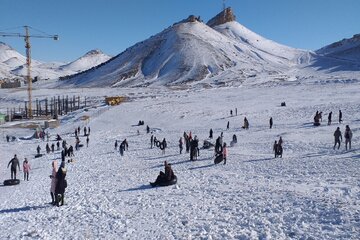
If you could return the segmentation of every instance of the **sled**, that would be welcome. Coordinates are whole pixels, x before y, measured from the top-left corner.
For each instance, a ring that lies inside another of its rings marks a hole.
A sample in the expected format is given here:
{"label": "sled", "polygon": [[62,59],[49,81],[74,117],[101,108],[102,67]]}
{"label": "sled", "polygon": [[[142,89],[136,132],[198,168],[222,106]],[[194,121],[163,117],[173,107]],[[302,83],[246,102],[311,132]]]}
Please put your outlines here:
{"label": "sled", "polygon": [[223,155],[221,154],[219,155],[217,155],[214,160],[214,164],[217,164],[223,161]]}
{"label": "sled", "polygon": [[6,186],[17,185],[21,182],[20,181],[19,179],[9,179],[7,180],[6,180],[2,183]]}
{"label": "sled", "polygon": [[35,157],[36,158],[42,157],[44,155],[42,154],[36,154]]}
{"label": "sled", "polygon": [[173,179],[169,181],[163,181],[156,183],[155,181],[154,183],[150,182],[150,184],[152,187],[161,186],[168,186],[173,185],[177,183],[177,179],[176,174]]}
{"label": "sled", "polygon": [[210,142],[206,140],[204,140],[203,147],[203,149],[208,149],[214,146],[215,145]]}

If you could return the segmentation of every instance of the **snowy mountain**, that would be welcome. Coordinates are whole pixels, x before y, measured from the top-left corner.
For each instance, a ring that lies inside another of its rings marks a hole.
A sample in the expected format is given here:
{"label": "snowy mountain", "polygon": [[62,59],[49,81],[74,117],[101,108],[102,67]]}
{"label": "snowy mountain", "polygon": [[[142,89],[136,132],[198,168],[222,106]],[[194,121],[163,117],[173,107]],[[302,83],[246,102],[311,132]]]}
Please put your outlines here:
{"label": "snowy mountain", "polygon": [[225,77],[221,74],[232,72],[232,76],[227,76],[232,81],[245,79],[250,76],[255,76],[259,74],[276,75],[282,75],[307,52],[305,51],[293,49],[265,39],[247,29],[236,22],[232,21],[213,28],[193,16],[177,23],[154,36],[129,48],[111,60],[99,67],[74,76],[63,82],[63,86],[132,86],[191,84],[210,80],[211,84]]}
{"label": "snowy mountain", "polygon": [[100,50],[96,49],[97,50],[92,50],[88,52],[83,56],[76,60],[72,62],[62,66],[60,68],[66,71],[79,72],[84,71],[90,68],[98,65],[109,60],[111,58],[110,56],[105,54]]}
{"label": "snowy mountain", "polygon": [[320,55],[339,59],[343,60],[347,60],[360,62],[360,34],[355,34],[352,38],[348,39],[344,39],[324,47],[316,51],[316,53]]}
{"label": "snowy mountain", "polygon": [[[41,78],[60,79],[56,87],[96,87],[101,86],[124,87],[155,86],[170,86],[179,85],[183,87],[200,86],[222,86],[226,85],[237,86],[245,83],[252,84],[260,84],[272,82],[286,81],[323,80],[360,79],[360,36],[356,35],[350,39],[346,39],[323,48],[315,52],[306,50],[292,48],[275,42],[259,35],[237,22],[231,8],[227,8],[211,19],[206,24],[193,15],[171,26],[159,33],[127,49],[113,58],[109,57],[98,50],[91,51],[75,61],[67,64],[51,63],[33,63],[32,74]],[[3,60],[0,65],[0,74],[5,75],[8,71],[13,75],[23,76],[27,73],[23,63],[24,57],[11,52],[2,55]]]}
{"label": "snowy mountain", "polygon": [[[98,65],[110,59],[111,57],[103,53],[99,50],[92,50],[87,53],[83,56],[76,60],[67,64],[59,62],[51,62],[45,63],[32,59],[31,66],[31,71],[32,77],[38,77],[41,79],[56,79],[62,76],[74,74],[88,69]],[[8,45],[4,43],[0,42],[0,78],[14,78],[26,76],[27,72],[26,63],[26,57],[22,55]]]}

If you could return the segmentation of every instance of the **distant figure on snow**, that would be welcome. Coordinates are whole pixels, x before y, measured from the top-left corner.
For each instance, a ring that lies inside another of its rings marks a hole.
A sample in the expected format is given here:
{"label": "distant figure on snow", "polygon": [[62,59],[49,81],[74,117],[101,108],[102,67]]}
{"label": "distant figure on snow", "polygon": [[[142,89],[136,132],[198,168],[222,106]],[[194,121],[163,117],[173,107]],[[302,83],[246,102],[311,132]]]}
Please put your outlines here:
{"label": "distant figure on snow", "polygon": [[50,190],[52,201],[51,203],[54,205],[56,204],[56,197],[55,192],[57,181],[56,177],[57,169],[57,162],[55,159],[52,163],[52,174],[50,175],[51,181],[51,186]]}
{"label": "distant figure on snow", "polygon": [[331,125],[332,117],[332,113],[331,111],[328,115],[328,125]]}
{"label": "distant figure on snow", "polygon": [[244,129],[248,129],[249,127],[249,123],[246,117],[244,117],[244,124],[242,128]]}
{"label": "distant figure on snow", "polygon": [[180,154],[182,154],[183,146],[183,142],[182,137],[180,137],[179,142],[179,148]]}
{"label": "distant figure on snow", "polygon": [[114,145],[115,149],[116,151],[118,146],[118,141],[116,140]]}
{"label": "distant figure on snow", "polygon": [[27,158],[25,158],[23,164],[24,180],[25,182],[25,180],[29,181],[29,172],[31,168],[30,164],[28,162]]}
{"label": "distant figure on snow", "polygon": [[338,144],[338,150],[340,147],[340,143],[342,140],[342,134],[340,130],[340,127],[337,127],[336,131],[334,133],[335,143],[333,149],[335,150],[336,145]]}
{"label": "distant figure on snow", "polygon": [[38,144],[37,149],[37,154],[40,155],[40,152],[41,148]]}
{"label": "distant figure on snow", "polygon": [[16,167],[17,165],[20,172],[20,168],[19,161],[16,154],[15,154],[13,158],[12,158],[8,164],[7,169],[11,163],[11,179],[16,179]]}
{"label": "distant figure on snow", "polygon": [[342,123],[342,112],[343,111],[339,110],[339,123]]}
{"label": "distant figure on snow", "polygon": [[345,134],[344,132],[345,144],[346,149],[347,151],[347,146],[349,143],[349,151],[351,148],[351,146],[352,132],[349,126],[350,125],[346,125]]}
{"label": "distant figure on snow", "polygon": [[228,154],[228,150],[226,144],[226,143],[223,144],[223,148],[222,155],[223,153],[224,166],[226,163],[227,156]]}
{"label": "distant figure on snow", "polygon": [[271,116],[269,122],[270,129],[272,129],[273,123],[273,118]]}

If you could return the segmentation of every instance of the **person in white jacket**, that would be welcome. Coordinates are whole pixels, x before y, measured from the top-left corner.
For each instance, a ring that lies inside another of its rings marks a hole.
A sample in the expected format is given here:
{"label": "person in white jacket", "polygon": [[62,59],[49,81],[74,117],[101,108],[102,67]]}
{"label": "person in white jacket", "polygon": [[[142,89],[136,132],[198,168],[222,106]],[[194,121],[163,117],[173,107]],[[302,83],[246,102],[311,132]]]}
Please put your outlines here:
{"label": "person in white jacket", "polygon": [[56,203],[56,197],[55,193],[57,182],[56,176],[58,168],[57,166],[57,162],[55,159],[52,163],[52,174],[50,175],[51,181],[51,186],[50,191],[52,200],[52,204],[55,205]]}
{"label": "person in white jacket", "polygon": [[351,142],[352,136],[352,132],[349,126],[350,125],[346,125],[344,136],[345,140],[345,147],[347,151],[347,146],[349,143],[349,151],[351,148]]}

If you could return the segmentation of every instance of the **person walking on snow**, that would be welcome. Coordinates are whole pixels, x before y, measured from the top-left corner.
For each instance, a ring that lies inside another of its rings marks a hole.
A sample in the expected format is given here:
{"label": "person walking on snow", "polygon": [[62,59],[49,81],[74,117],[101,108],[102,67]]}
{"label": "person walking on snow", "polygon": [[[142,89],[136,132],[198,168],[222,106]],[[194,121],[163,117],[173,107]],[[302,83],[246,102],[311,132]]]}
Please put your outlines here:
{"label": "person walking on snow", "polygon": [[67,186],[67,182],[65,178],[66,176],[67,171],[65,167],[65,162],[61,162],[60,168],[58,170],[56,174],[57,184],[56,182],[55,195],[55,201],[57,206],[59,207],[60,205],[60,200],[61,202],[61,206],[64,205],[64,197],[65,189]]}
{"label": "person walking on snow", "polygon": [[343,111],[339,110],[339,123],[342,123],[342,112]]}
{"label": "person walking on snow", "polygon": [[227,131],[229,128],[229,120],[227,123]]}
{"label": "person walking on snow", "polygon": [[51,204],[55,205],[56,201],[54,200],[56,200],[55,195],[56,197],[55,192],[57,181],[56,177],[57,171],[57,162],[55,159],[52,163],[52,174],[50,175],[51,183],[50,192],[52,200]]}
{"label": "person walking on snow", "polygon": [[11,179],[15,179],[16,181],[16,167],[17,165],[20,172],[20,168],[19,161],[16,154],[15,153],[14,158],[12,158],[8,164],[7,169],[11,163]]}
{"label": "person walking on snow", "polygon": [[86,142],[88,148],[89,142],[89,135],[87,135]]}
{"label": "person walking on snow", "polygon": [[41,148],[38,144],[37,149],[37,154],[40,155],[40,152]]}
{"label": "person walking on snow", "polygon": [[28,162],[27,158],[25,158],[23,164],[24,180],[25,182],[25,180],[29,181],[29,172],[31,168],[29,163]]}
{"label": "person walking on snow", "polygon": [[350,125],[346,125],[345,134],[344,132],[345,143],[345,147],[347,151],[347,147],[349,143],[349,151],[351,148],[351,142],[352,136],[352,132],[349,126]]}
{"label": "person walking on snow", "polygon": [[328,125],[331,125],[332,117],[332,113],[331,111],[328,115]]}
{"label": "person walking on snow", "polygon": [[226,164],[226,160],[228,155],[228,150],[226,144],[226,143],[223,144],[223,148],[222,155],[223,153],[224,166]]}
{"label": "person walking on snow", "polygon": [[183,146],[183,142],[182,137],[180,137],[179,142],[179,148],[180,154],[182,154]]}
{"label": "person walking on snow", "polygon": [[115,145],[115,150],[117,150],[118,145],[118,141],[116,139],[115,143],[114,147]]}
{"label": "person walking on snow", "polygon": [[335,150],[336,145],[338,144],[338,150],[340,147],[340,143],[342,140],[342,134],[340,130],[340,127],[337,127],[336,131],[334,133],[335,143],[333,149]]}
{"label": "person walking on snow", "polygon": [[273,123],[273,118],[271,116],[269,121],[270,129],[272,129]]}
{"label": "person walking on snow", "polygon": [[153,148],[154,136],[152,134],[150,139],[151,145],[151,150]]}

